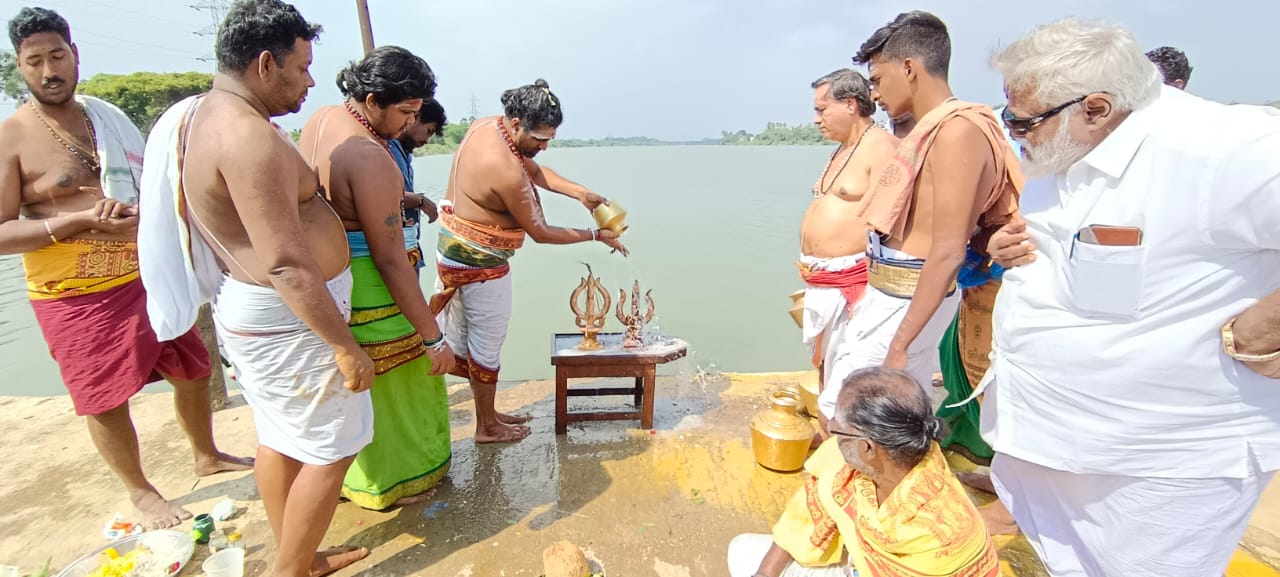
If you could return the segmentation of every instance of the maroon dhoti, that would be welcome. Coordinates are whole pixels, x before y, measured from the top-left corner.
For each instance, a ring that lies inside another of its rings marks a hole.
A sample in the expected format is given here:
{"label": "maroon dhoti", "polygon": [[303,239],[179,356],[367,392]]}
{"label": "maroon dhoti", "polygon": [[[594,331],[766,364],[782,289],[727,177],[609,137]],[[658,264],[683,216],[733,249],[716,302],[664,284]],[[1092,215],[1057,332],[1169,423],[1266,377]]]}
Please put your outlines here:
{"label": "maroon dhoti", "polygon": [[146,310],[146,297],[141,280],[134,279],[126,284],[100,292],[52,299],[32,299],[31,303],[47,344],[73,401],[77,415],[96,415],[118,408],[147,384],[168,378],[187,380],[206,378],[211,374],[210,358],[197,329],[193,329],[174,341],[160,342],[151,327]]}

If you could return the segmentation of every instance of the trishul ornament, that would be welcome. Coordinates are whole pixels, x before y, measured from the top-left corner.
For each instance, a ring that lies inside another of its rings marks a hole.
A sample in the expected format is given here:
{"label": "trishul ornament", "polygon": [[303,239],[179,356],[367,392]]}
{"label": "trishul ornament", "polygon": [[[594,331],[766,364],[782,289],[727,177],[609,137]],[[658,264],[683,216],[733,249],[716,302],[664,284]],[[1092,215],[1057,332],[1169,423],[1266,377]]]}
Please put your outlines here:
{"label": "trishul ornament", "polygon": [[[581,350],[595,350],[601,347],[596,335],[603,329],[611,303],[611,297],[598,278],[594,277],[590,266],[583,262],[588,269],[588,277],[582,278],[578,287],[572,292],[570,306],[575,315],[576,326],[580,329],[584,336],[578,347]],[[604,305],[599,305],[602,300]],[[582,306],[578,305],[582,300]]]}
{"label": "trishul ornament", "polygon": [[638,348],[643,346],[643,327],[652,320],[655,310],[654,302],[650,295],[651,290],[645,292],[644,297],[647,302],[647,311],[643,316],[640,311],[640,286],[637,280],[633,286],[633,291],[631,299],[631,315],[624,315],[624,306],[626,299],[626,291],[620,288],[620,295],[616,310],[616,316],[619,321],[626,326],[623,343],[623,348]]}

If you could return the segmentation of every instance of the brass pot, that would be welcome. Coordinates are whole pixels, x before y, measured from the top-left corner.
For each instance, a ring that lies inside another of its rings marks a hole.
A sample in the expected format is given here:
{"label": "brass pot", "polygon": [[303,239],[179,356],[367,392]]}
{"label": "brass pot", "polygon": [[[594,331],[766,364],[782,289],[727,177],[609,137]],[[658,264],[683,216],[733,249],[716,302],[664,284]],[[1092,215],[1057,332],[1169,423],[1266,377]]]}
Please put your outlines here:
{"label": "brass pot", "polygon": [[609,229],[620,235],[628,228],[625,222],[627,211],[617,202],[611,200],[609,204],[600,204],[593,212],[593,216],[599,229]]}
{"label": "brass pot", "polygon": [[792,304],[789,312],[798,327],[803,328],[804,290],[800,290],[791,294]]}
{"label": "brass pot", "polygon": [[784,389],[770,394],[771,407],[754,415],[750,424],[752,435],[752,448],[755,459],[762,467],[781,472],[799,471],[803,466],[808,454],[808,450],[816,431],[807,419],[799,415],[798,411],[802,404],[799,393],[791,389]]}
{"label": "brass pot", "polygon": [[804,379],[799,383],[798,392],[805,410],[808,415],[815,418],[819,416],[818,401],[819,394],[818,381],[815,377],[814,379]]}

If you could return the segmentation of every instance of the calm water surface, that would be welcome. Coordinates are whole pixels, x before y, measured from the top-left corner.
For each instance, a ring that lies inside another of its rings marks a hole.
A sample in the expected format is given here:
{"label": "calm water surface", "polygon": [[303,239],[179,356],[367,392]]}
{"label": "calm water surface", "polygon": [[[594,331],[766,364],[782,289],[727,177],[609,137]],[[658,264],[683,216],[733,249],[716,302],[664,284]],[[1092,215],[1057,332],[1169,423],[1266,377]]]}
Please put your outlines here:
{"label": "calm water surface", "polygon": [[[755,147],[677,146],[661,147],[553,149],[539,155],[538,161],[626,206],[630,228],[622,238],[633,254],[628,258],[613,255],[599,242],[565,246],[538,245],[529,241],[513,260],[514,309],[510,333],[503,351],[503,380],[547,378],[554,374],[549,363],[551,333],[575,331],[569,298],[590,265],[613,295],[639,279],[642,291],[652,289],[657,312],[654,329],[690,341],[692,363],[704,370],[757,372],[806,369],[808,357],[788,312],[790,293],[802,287],[794,263],[798,253],[798,227],[814,180],[825,164],[829,147]],[[53,395],[65,392],[25,296],[20,258],[0,258],[0,395]],[[546,215],[550,224],[584,228],[594,226],[589,213],[579,204],[562,196],[543,192]],[[451,156],[420,157],[414,165],[419,190],[437,199],[443,195]],[[435,225],[424,226],[424,244],[434,249]],[[424,275],[423,290],[431,291],[434,273]],[[607,330],[623,330],[611,314]]]}

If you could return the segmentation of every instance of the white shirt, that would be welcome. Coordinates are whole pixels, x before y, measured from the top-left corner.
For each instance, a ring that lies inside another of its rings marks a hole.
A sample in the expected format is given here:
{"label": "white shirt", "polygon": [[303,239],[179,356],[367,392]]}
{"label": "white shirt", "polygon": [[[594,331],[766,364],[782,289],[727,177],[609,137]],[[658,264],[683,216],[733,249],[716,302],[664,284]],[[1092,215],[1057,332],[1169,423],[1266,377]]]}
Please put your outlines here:
{"label": "white shirt", "polygon": [[[1179,478],[1247,477],[1254,472],[1280,469],[1280,380],[1264,378],[1226,356],[1221,347],[1220,326],[1280,287],[1280,110],[1248,106],[1223,106],[1165,86],[1155,103],[1128,116],[1111,135],[1063,175],[1027,184],[1026,206],[1042,208],[1024,216],[1038,252],[1036,262],[1008,271],[995,305],[992,367],[983,384],[991,383],[982,410],[982,433],[997,452],[1059,470],[1080,473]],[[1140,246],[1097,246],[1073,241],[1078,230],[1089,225],[1137,226],[1144,230]]]}

